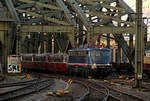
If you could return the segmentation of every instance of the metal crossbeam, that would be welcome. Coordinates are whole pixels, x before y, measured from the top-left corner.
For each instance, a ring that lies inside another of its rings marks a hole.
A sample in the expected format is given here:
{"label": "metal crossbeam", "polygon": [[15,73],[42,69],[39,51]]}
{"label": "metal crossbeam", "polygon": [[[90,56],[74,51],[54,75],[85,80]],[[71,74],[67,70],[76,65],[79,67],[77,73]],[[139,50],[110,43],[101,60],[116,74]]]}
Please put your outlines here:
{"label": "metal crossbeam", "polygon": [[34,6],[34,4],[21,4],[23,5],[19,5],[19,6],[15,8],[20,9],[25,9],[30,8]]}
{"label": "metal crossbeam", "polygon": [[75,27],[70,25],[71,26],[67,26],[55,25],[50,26],[46,25],[40,26],[42,25],[23,25],[22,24],[21,29],[23,33],[32,32],[56,32],[54,33],[61,32],[69,32],[67,33],[72,32],[76,31],[75,30]]}
{"label": "metal crossbeam", "polygon": [[31,15],[32,16],[38,17],[39,18],[43,18],[48,21],[60,24],[65,25],[71,25],[69,23],[64,21],[60,21],[59,19],[53,18],[48,17],[43,15],[37,14],[39,13],[32,12],[25,10],[15,9],[18,11],[22,13],[26,13]]}
{"label": "metal crossbeam", "polygon": [[[123,0],[118,0],[118,2],[120,5],[121,6],[129,13],[127,14],[130,14],[132,18],[132,20],[135,20],[136,16],[134,15],[136,14],[134,10],[133,12],[133,8],[132,10]],[[143,22],[142,23],[144,27],[146,27],[148,26]]]}
{"label": "metal crossbeam", "polygon": [[104,3],[97,2],[93,2],[90,0],[79,0],[77,1],[83,4],[87,4],[95,6],[93,5],[99,5],[100,7],[104,7],[104,8],[116,10],[121,11],[125,11],[125,9],[123,8],[118,7],[114,7]]}
{"label": "metal crossbeam", "polygon": [[67,0],[68,3],[69,1],[69,3],[76,12],[85,26],[87,29],[91,26],[88,19],[84,13],[83,11],[75,0]]}
{"label": "metal crossbeam", "polygon": [[46,4],[39,2],[31,0],[17,0],[25,3],[32,3],[38,6],[47,8],[57,10],[62,10],[62,9],[56,6],[50,5],[51,4]]}
{"label": "metal crossbeam", "polygon": [[144,52],[144,35],[142,29],[143,29],[142,26],[143,28],[142,22],[143,24],[142,15],[142,2],[143,4],[142,0],[136,0],[136,14],[137,12],[136,19],[136,38],[135,53],[135,87],[141,88],[142,86],[143,72],[143,68]]}
{"label": "metal crossbeam", "polygon": [[8,27],[9,29],[8,24],[7,22],[0,22],[0,31],[8,31]]}
{"label": "metal crossbeam", "polygon": [[99,12],[99,13],[91,11],[85,13],[88,13],[86,14],[94,15],[100,18],[105,19],[111,19],[120,23],[124,23],[130,25],[130,26],[134,26],[134,23],[122,20],[116,17],[108,16],[104,15],[104,14]]}
{"label": "metal crossbeam", "polygon": [[64,12],[66,16],[68,21],[69,21],[70,24],[75,25],[76,25],[76,23],[74,19],[73,19],[71,14],[70,13],[69,9],[67,8],[62,0],[56,0],[58,4]]}
{"label": "metal crossbeam", "polygon": [[12,0],[5,0],[7,6],[10,12],[10,13],[15,20],[16,23],[20,23],[20,20],[14,6],[12,2]]}
{"label": "metal crossbeam", "polygon": [[118,0],[91,0],[89,1],[96,2],[116,2]]}
{"label": "metal crossbeam", "polygon": [[133,27],[117,27],[113,26],[115,27],[109,26],[94,26],[93,28],[94,34],[98,33],[97,34],[112,33],[116,33],[119,34],[126,33],[135,34],[135,28]]}

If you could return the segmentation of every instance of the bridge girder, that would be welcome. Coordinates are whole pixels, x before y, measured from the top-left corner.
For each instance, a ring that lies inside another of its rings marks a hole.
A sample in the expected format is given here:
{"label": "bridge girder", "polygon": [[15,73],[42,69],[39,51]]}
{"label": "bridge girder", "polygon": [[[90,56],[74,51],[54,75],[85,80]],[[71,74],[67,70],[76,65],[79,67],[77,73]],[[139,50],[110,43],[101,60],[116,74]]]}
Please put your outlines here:
{"label": "bridge girder", "polygon": [[[135,13],[124,1],[120,0],[9,0],[9,2],[0,0],[3,4],[8,6],[7,9],[9,9],[12,18],[10,18],[4,19],[6,18],[2,16],[0,20],[4,20],[8,21],[13,19],[14,21],[18,23],[19,22],[18,26],[21,26],[17,34],[18,38],[22,38],[20,42],[24,42],[27,36],[23,36],[25,35],[32,34],[37,33],[35,34],[42,33],[51,33],[53,37],[54,36],[58,33],[61,38],[61,33],[63,33],[63,35],[68,35],[69,38],[72,45],[77,42],[73,39],[75,39],[83,36],[83,31],[87,32],[88,36],[89,40],[95,40],[93,36],[95,36],[101,34],[113,34],[116,41],[123,45],[120,45],[126,54],[130,61],[131,61],[135,60],[132,58],[134,57],[130,58],[131,54],[128,54],[130,48],[127,43],[124,39],[123,34],[135,34]],[[146,26],[143,22],[143,33],[146,33]],[[25,28],[27,28],[30,30],[25,30]],[[5,29],[1,27],[0,27],[0,29]],[[24,34],[24,31],[26,31],[26,34]],[[18,42],[17,44],[23,44]],[[61,42],[57,41],[55,42],[59,42],[58,44]],[[91,39],[89,37],[93,37]]]}

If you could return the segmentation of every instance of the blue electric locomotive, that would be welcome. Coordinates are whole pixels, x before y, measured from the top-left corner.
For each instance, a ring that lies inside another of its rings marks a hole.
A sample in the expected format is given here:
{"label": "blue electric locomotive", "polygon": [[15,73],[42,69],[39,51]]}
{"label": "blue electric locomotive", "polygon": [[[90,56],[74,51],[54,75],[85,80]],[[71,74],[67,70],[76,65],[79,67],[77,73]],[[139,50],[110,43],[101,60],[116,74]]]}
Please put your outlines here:
{"label": "blue electric locomotive", "polygon": [[77,49],[72,49],[68,51],[69,56],[68,58],[67,69],[68,73],[72,74],[73,73],[80,73],[86,76],[88,75],[95,76],[104,76],[108,75],[109,70],[111,67],[112,59],[111,50],[107,48],[75,48]]}

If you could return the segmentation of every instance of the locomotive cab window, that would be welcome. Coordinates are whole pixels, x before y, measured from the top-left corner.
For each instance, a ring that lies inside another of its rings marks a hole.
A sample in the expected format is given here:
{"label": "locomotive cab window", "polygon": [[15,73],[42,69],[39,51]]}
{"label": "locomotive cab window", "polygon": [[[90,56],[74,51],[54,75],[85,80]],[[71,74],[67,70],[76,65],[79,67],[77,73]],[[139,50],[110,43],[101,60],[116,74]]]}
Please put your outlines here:
{"label": "locomotive cab window", "polygon": [[90,51],[84,50],[81,50],[77,51],[70,51],[69,54],[68,63],[88,63],[89,59],[88,61],[89,57],[88,59],[89,54],[88,56],[89,52]]}
{"label": "locomotive cab window", "polygon": [[72,51],[74,52],[69,52],[69,56],[88,56],[88,51]]}
{"label": "locomotive cab window", "polygon": [[103,56],[110,56],[111,52],[109,51],[101,51],[101,54],[103,54]]}
{"label": "locomotive cab window", "polygon": [[100,56],[100,51],[93,50],[92,52],[91,50],[91,56]]}

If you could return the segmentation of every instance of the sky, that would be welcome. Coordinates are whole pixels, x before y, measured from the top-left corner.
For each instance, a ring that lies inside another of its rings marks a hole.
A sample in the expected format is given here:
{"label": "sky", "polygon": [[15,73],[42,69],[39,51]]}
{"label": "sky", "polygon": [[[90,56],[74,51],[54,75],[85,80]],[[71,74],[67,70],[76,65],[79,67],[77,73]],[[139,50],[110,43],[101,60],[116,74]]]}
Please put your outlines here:
{"label": "sky", "polygon": [[135,9],[136,0],[124,0],[124,2],[125,2],[131,7]]}
{"label": "sky", "polygon": [[[146,21],[147,24],[150,25],[150,0],[143,0],[143,17],[147,17],[149,19],[147,20],[143,21],[145,22]],[[135,8],[136,2],[136,0],[124,0],[124,2],[126,2],[135,12],[135,10],[136,6]]]}
{"label": "sky", "polygon": [[[149,18],[144,20],[145,24],[149,25],[147,26],[148,28],[148,40],[150,40],[150,0],[143,0],[143,17],[145,17]],[[136,0],[124,0],[124,2],[125,2],[134,10],[135,10]]]}
{"label": "sky", "polygon": [[[143,16],[146,17],[150,17],[150,0],[143,0]],[[134,10],[135,10],[136,0],[123,0]]]}

